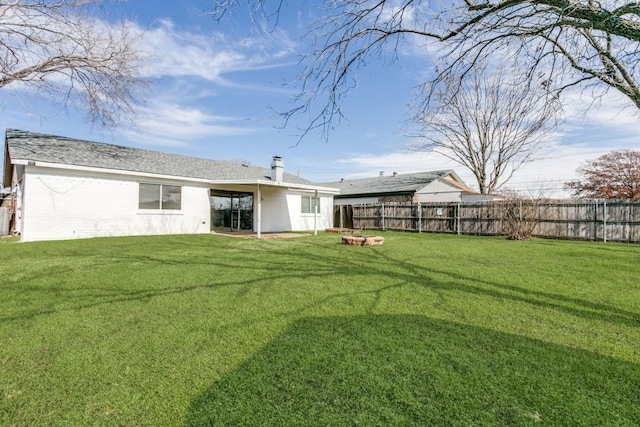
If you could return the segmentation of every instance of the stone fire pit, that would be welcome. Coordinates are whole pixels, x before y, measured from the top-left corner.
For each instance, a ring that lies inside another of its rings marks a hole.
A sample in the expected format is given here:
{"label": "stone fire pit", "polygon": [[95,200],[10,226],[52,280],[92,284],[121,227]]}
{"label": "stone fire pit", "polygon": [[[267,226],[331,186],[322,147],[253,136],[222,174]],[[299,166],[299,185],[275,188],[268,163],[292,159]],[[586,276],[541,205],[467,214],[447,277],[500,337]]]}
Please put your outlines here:
{"label": "stone fire pit", "polygon": [[367,245],[382,245],[384,242],[384,238],[380,236],[350,235],[352,236],[342,236],[342,243],[346,245],[364,246]]}

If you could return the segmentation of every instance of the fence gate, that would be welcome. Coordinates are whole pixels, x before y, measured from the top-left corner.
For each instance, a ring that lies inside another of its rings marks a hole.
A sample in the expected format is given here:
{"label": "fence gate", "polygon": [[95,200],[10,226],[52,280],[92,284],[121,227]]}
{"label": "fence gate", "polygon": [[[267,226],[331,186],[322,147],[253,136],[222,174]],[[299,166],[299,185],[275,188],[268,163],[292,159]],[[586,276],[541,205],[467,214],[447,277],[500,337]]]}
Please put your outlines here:
{"label": "fence gate", "polygon": [[334,205],[334,216],[333,225],[336,227],[352,229],[354,228],[353,219],[353,205]]}

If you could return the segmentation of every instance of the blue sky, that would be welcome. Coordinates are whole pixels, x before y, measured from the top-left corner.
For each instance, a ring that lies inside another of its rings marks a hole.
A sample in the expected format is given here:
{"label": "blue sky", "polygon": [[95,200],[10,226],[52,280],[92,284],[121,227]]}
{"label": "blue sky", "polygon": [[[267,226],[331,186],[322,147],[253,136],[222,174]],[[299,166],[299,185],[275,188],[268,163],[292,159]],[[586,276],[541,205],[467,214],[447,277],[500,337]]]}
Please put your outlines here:
{"label": "blue sky", "polygon": [[[299,55],[309,48],[307,40],[301,37],[313,14],[312,2],[286,2],[278,25],[273,32],[262,33],[252,28],[243,10],[220,23],[204,13],[213,3],[209,0],[156,1],[131,0],[107,5],[112,16],[134,21],[144,31],[143,44],[153,59],[142,73],[153,81],[135,128],[99,129],[86,122],[82,111],[59,111],[32,97],[30,102],[22,104],[20,90],[7,87],[0,91],[0,128],[14,128],[215,159],[247,160],[256,165],[268,166],[273,155],[282,155],[287,171],[317,182],[379,175],[379,171],[404,173],[453,168],[469,185],[474,186],[473,177],[461,167],[435,154],[407,152],[410,130],[406,121],[420,75],[433,66],[429,54],[406,47],[394,63],[374,62],[358,71],[358,83],[342,105],[346,120],[324,141],[319,133],[311,133],[298,143],[298,126],[304,126],[308,117],[298,116],[285,129],[275,111],[284,111],[291,107],[290,100],[298,91],[287,84],[300,73]],[[549,195],[557,195],[563,181],[575,178],[575,170],[582,162],[618,148],[640,149],[640,118],[631,104],[612,92],[598,108],[585,113],[586,100],[576,94],[565,110],[566,121],[550,139],[553,148],[543,159],[528,165],[515,174],[508,187],[536,192],[542,188]]]}

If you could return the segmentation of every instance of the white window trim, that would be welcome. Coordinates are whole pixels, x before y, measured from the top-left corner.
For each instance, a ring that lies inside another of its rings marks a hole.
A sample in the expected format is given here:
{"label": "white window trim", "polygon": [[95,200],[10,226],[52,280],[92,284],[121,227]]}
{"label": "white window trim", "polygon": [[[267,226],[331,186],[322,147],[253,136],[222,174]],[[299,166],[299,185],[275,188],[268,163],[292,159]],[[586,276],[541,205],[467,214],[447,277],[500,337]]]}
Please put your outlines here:
{"label": "white window trim", "polygon": [[[316,197],[312,195],[301,195],[301,202],[300,211],[301,215],[306,216],[311,216],[322,213],[321,212],[321,199],[320,197]],[[305,212],[303,211],[303,207],[304,205],[303,200],[306,198],[310,199],[309,200],[309,207],[310,211],[313,206],[313,200],[316,200],[315,204],[317,207],[317,211]]]}
{"label": "white window trim", "polygon": [[[183,191],[184,185],[165,183],[161,183],[145,181],[138,181],[138,213],[143,214],[156,214],[160,213],[169,214],[174,214],[178,215],[183,213]],[[159,208],[140,208],[140,184],[155,185],[159,186]],[[164,186],[180,187],[180,209],[167,209],[162,207],[162,194]]]}

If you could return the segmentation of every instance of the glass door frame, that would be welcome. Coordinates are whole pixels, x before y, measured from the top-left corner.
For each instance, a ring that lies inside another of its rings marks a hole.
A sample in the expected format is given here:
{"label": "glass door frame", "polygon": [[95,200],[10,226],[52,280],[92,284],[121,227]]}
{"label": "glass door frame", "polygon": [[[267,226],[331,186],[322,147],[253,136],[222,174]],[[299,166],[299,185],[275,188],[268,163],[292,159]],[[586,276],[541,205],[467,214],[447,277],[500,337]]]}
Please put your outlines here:
{"label": "glass door frame", "polygon": [[[209,195],[211,211],[211,230],[223,230],[235,232],[249,230],[253,231],[254,213],[254,192],[231,191],[210,189]],[[220,199],[228,199],[228,202],[224,202],[221,207],[226,207],[226,209],[216,209],[216,201],[220,202]],[[215,212],[223,212],[226,211],[226,215],[224,214],[218,216]],[[249,199],[249,204],[247,207],[245,200]],[[227,203],[229,206],[223,206]]]}

